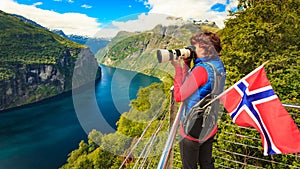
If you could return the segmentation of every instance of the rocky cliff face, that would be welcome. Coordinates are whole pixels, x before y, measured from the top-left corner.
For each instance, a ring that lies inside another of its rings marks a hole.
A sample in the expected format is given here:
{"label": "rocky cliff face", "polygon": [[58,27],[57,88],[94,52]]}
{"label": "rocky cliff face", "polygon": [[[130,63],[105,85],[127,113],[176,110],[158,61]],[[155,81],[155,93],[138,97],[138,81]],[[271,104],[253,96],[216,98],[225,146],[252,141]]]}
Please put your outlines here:
{"label": "rocky cliff face", "polygon": [[129,70],[141,72],[147,74],[157,76],[161,76],[156,74],[158,71],[173,75],[173,68],[169,62],[165,63],[158,64],[156,56],[158,49],[175,49],[182,48],[189,45],[191,43],[189,41],[192,36],[201,31],[201,29],[199,26],[192,23],[182,23],[184,24],[166,26],[158,25],[154,28],[152,30],[138,33],[129,33],[125,34],[124,32],[119,34],[103,49],[98,52],[96,56],[99,62],[103,63],[103,64]]}
{"label": "rocky cliff face", "polygon": [[[89,67],[94,64],[96,71],[99,67],[91,51],[85,46],[71,41],[41,27],[33,23],[21,16],[16,16],[0,11],[0,89],[0,111],[6,109],[26,104],[36,102],[62,93],[72,89],[72,81],[73,73],[75,68],[81,70],[81,67],[76,64]],[[89,80],[95,80],[96,76]]]}
{"label": "rocky cliff face", "polygon": [[[84,49],[69,50],[65,50],[61,56],[56,60],[56,64],[17,64],[11,65],[15,72],[14,76],[7,80],[0,80],[0,86],[1,90],[0,97],[0,110],[2,110],[30,103],[39,101],[62,93],[68,91],[72,89],[72,77],[76,59],[70,55],[81,55],[79,62],[86,62],[88,59],[90,64],[98,65],[92,54],[89,49]],[[96,78],[99,78],[99,71],[98,73]]]}

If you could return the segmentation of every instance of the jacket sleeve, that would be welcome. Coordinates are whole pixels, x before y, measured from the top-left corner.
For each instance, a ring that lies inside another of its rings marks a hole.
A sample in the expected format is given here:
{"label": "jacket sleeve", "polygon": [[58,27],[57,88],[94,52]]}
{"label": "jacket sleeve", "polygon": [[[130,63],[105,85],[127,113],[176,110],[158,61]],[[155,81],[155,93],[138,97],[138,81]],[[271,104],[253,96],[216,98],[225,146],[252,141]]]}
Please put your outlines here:
{"label": "jacket sleeve", "polygon": [[190,74],[186,76],[187,72],[185,68],[177,67],[175,67],[174,89],[174,93],[175,101],[178,102],[182,102],[194,93],[199,87],[204,85],[207,82],[208,78],[208,74],[205,68],[201,66],[197,66],[199,67],[194,68]]}

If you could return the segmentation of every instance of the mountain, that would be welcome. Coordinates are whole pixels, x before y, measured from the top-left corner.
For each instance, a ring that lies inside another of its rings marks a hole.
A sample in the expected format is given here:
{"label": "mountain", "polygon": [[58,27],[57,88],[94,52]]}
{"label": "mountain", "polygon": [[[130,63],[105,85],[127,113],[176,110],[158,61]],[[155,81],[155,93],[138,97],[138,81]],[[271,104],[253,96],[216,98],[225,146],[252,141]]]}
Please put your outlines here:
{"label": "mountain", "polygon": [[68,38],[66,34],[65,36],[65,34],[62,30],[55,29],[51,30],[51,31],[65,38]]}
{"label": "mountain", "polygon": [[[131,32],[119,32],[111,41],[106,47],[102,49],[97,52],[96,57],[100,63],[111,66],[117,67],[119,68],[132,70],[152,75],[156,75],[159,69],[160,71],[159,75],[162,71],[168,74],[173,74],[173,68],[171,67],[169,62],[165,63],[158,63],[156,56],[158,49],[178,49],[190,45],[189,38],[202,30],[202,25],[198,25],[191,22],[184,22],[179,25],[174,25],[166,26],[158,25],[151,30],[150,31],[130,33]],[[206,25],[205,29],[210,29],[214,31],[218,30],[214,27],[210,27]]]}
{"label": "mountain", "polygon": [[93,65],[98,66],[91,51],[85,46],[71,41],[45,29],[23,20],[22,18],[11,15],[4,12],[0,11],[0,85],[1,89],[0,94],[0,110],[2,110],[42,100],[49,97],[57,95],[72,89],[72,76],[76,62],[80,62],[84,63],[89,62],[89,65]]}
{"label": "mountain", "polygon": [[11,15],[21,19],[23,22],[32,24],[33,25],[41,28],[45,28],[46,30],[46,28],[37,23],[36,22],[26,18],[20,15],[15,14],[11,14]]}
{"label": "mountain", "polygon": [[[106,47],[106,46],[110,41],[109,39],[99,38],[88,38],[86,42],[85,43],[81,43],[87,45],[94,54],[95,54],[101,49],[105,47]],[[69,37],[69,39],[79,43],[79,42],[74,39],[75,38]]]}
{"label": "mountain", "polygon": [[96,54],[97,51],[105,47],[110,41],[109,39],[101,38],[95,38],[83,36],[77,35],[67,35],[61,30],[53,29],[51,31],[57,34],[74,42],[88,46],[93,53]]}
{"label": "mountain", "polygon": [[[76,35],[66,35],[62,30],[56,29],[52,29],[51,31],[57,34],[74,42],[84,45],[88,46],[93,53],[96,54],[96,52],[104,47],[108,44],[110,40],[109,39],[101,38],[93,38],[84,36]],[[20,19],[24,22],[27,23],[31,24],[35,26],[49,30],[49,29],[39,24],[34,21],[24,17],[24,16],[19,15],[15,14],[11,14],[11,15]]]}

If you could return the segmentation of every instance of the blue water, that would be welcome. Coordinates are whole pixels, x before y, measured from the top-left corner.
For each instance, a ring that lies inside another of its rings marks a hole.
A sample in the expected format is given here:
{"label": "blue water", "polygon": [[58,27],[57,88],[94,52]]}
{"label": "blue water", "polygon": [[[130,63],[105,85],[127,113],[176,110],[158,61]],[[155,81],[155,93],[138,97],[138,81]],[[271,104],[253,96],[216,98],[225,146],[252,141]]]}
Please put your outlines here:
{"label": "blue water", "polygon": [[[43,102],[17,109],[4,112],[0,112],[0,169],[55,169],[60,167],[66,162],[67,156],[70,152],[78,147],[78,143],[82,140],[86,140],[88,131],[94,128],[104,133],[114,132],[116,127],[115,124],[121,113],[129,110],[130,99],[134,99],[139,88],[147,86],[154,82],[159,82],[158,79],[133,72],[101,66],[102,70],[102,78],[95,84],[95,88],[79,94],[80,103],[73,104],[79,100],[70,94],[65,94]],[[91,108],[90,105],[94,101],[97,108]],[[78,109],[73,105],[83,104]],[[81,114],[82,109],[86,114]],[[98,109],[98,112],[93,110]],[[103,121],[96,121],[99,119]],[[99,117],[99,111],[101,114]]]}

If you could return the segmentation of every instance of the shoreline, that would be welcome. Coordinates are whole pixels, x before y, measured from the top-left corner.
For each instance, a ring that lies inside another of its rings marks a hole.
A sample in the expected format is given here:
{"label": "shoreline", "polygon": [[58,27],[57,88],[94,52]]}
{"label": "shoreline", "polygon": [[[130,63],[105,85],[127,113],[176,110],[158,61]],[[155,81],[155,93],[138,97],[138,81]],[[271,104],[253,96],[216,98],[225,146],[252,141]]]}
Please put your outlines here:
{"label": "shoreline", "polygon": [[108,65],[103,63],[99,63],[99,65],[108,67],[118,69],[129,71],[133,72],[140,73],[147,76],[156,78],[160,80],[162,82],[164,82],[164,76],[160,76],[155,74],[150,74],[146,72],[141,72],[137,70],[132,69],[128,69],[120,67],[117,67],[112,65]]}
{"label": "shoreline", "polygon": [[63,92],[56,95],[45,98],[41,100],[36,101],[29,103],[18,106],[8,108],[1,110],[0,109],[0,113],[7,113],[11,111],[18,110],[19,110],[33,106],[40,105],[47,103],[47,102],[62,98],[68,96],[72,96],[72,94],[77,94],[83,91],[80,90],[82,90],[86,87],[87,87],[92,83],[96,83],[101,80],[101,74],[100,77],[96,78],[95,81],[90,82],[83,85],[77,88],[72,88],[69,90]]}
{"label": "shoreline", "polygon": [[[95,81],[88,83],[87,83],[84,85],[74,89],[73,88],[69,90],[58,94],[44,99],[29,103],[18,106],[8,108],[1,110],[0,109],[0,113],[7,113],[11,111],[18,110],[19,110],[33,106],[37,105],[41,105],[47,103],[47,102],[62,98],[67,96],[71,96],[73,94],[77,94],[83,91],[85,87],[89,87],[90,83],[97,83],[100,79],[101,81],[102,73],[99,78],[95,79]],[[144,72],[140,72],[136,70],[127,69],[123,68],[119,68],[111,65],[107,65],[102,63],[98,63],[99,67],[103,66],[113,68],[118,69],[140,73],[147,76],[156,78],[160,80],[160,82],[162,82],[164,81],[161,77],[151,74]]]}

